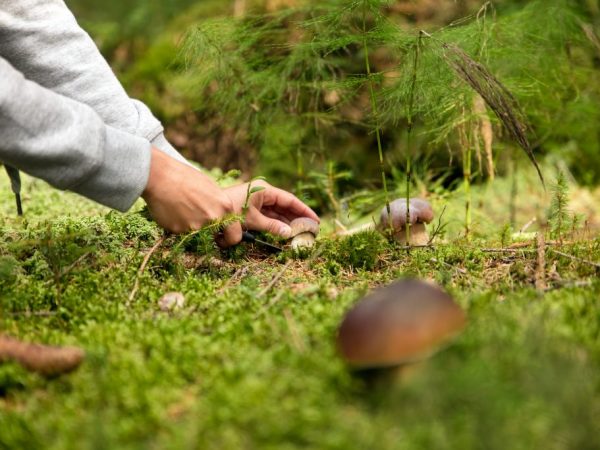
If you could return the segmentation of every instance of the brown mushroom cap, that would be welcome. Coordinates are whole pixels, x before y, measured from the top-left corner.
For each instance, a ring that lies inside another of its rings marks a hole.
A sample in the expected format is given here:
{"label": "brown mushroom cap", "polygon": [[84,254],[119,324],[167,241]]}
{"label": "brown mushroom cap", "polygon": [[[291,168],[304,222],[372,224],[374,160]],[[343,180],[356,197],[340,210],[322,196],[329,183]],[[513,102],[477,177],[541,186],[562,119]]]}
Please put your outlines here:
{"label": "brown mushroom cap", "polygon": [[392,367],[422,359],[432,354],[445,342],[462,330],[467,322],[464,313],[448,294],[438,287],[415,279],[405,279],[392,284],[368,295],[347,313],[339,329],[337,341],[339,350],[346,361],[353,367],[359,369]]}
{"label": "brown mushroom cap", "polygon": [[[408,203],[410,205],[409,212],[409,219],[411,224],[422,223],[430,223],[434,217],[433,211],[430,204],[425,200],[417,198],[411,198]],[[403,198],[390,202],[391,223],[394,230],[400,230],[406,225],[407,213],[407,200]],[[381,226],[385,227],[389,225],[387,206],[384,206],[381,212],[380,221]]]}
{"label": "brown mushroom cap", "polygon": [[300,234],[305,233],[310,233],[316,236],[319,234],[319,224],[312,219],[305,217],[300,217],[302,218],[297,218],[291,221],[290,226],[292,230],[291,236],[292,238]]}

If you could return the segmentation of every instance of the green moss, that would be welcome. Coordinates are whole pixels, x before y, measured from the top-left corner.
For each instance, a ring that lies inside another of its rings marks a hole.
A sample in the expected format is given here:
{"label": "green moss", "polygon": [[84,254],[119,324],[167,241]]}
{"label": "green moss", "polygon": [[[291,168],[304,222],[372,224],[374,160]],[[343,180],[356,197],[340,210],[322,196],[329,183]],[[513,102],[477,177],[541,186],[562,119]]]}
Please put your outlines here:
{"label": "green moss", "polygon": [[[600,371],[600,285],[595,267],[547,252],[547,268],[554,267],[560,278],[548,280],[553,289],[540,297],[533,287],[535,251],[502,254],[483,252],[488,240],[458,241],[405,252],[372,231],[341,239],[319,238],[317,247],[302,258],[290,251],[280,256],[266,255],[257,247],[242,245],[226,254],[214,248],[209,231],[167,239],[150,260],[133,303],[127,304],[142,258],[162,233],[139,213],[113,214],[70,196],[51,207],[43,207],[55,192],[39,184],[26,204],[26,222],[6,215],[1,225],[0,258],[0,330],[31,341],[82,346],[89,356],[77,372],[55,380],[44,380],[12,364],[0,365],[0,448],[306,448],[462,448],[595,448],[598,426]],[[451,292],[468,313],[470,323],[465,333],[404,383],[391,388],[385,395],[369,391],[347,371],[334,346],[336,329],[345,311],[371,288],[408,275],[436,280]],[[561,250],[579,258],[600,261],[600,239],[566,244]],[[168,314],[160,312],[156,302],[163,293],[177,290],[186,296],[185,308]],[[0,178],[0,210],[12,204],[7,181]],[[63,216],[73,204],[78,204],[79,216]]]}

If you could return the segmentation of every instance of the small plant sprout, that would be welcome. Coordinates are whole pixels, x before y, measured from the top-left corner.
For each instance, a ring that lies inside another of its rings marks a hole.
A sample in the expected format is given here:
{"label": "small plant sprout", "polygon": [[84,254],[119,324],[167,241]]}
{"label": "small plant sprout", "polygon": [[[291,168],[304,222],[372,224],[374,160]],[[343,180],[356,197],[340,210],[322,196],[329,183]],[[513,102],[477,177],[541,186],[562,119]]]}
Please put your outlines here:
{"label": "small plant sprout", "polygon": [[252,186],[252,183],[256,181],[266,181],[265,177],[260,176],[254,178],[248,183],[246,196],[244,204],[242,208],[242,220],[245,220],[250,204],[250,199],[253,194],[264,190],[265,188],[262,186]]}
{"label": "small plant sprout", "polygon": [[351,368],[359,373],[370,373],[374,375],[395,375],[406,366],[428,358],[438,350],[452,338],[462,331],[466,324],[466,316],[450,295],[437,286],[415,279],[405,279],[375,291],[364,298],[346,314],[339,328],[337,339],[338,348],[343,358]]}
{"label": "small plant sprout", "polygon": [[290,224],[292,242],[291,240],[291,245],[294,250],[298,250],[302,248],[310,248],[314,246],[315,240],[319,232],[319,224],[315,221],[309,218],[302,217],[293,220]]}
{"label": "small plant sprout", "polygon": [[[431,206],[427,201],[418,198],[414,198],[407,201],[407,199],[397,199],[390,203],[388,212],[388,208],[384,207],[381,212],[379,227],[383,233],[390,229],[393,238],[396,242],[410,246],[421,246],[428,245],[430,240],[425,225],[433,220],[434,216]],[[412,228],[407,241],[406,230],[407,226]]]}
{"label": "small plant sprout", "polygon": [[553,187],[552,194],[553,194],[549,218],[551,236],[556,239],[562,244],[564,233],[569,229],[569,212],[568,208],[569,198],[569,189],[566,178],[563,172],[559,171],[555,185]]}

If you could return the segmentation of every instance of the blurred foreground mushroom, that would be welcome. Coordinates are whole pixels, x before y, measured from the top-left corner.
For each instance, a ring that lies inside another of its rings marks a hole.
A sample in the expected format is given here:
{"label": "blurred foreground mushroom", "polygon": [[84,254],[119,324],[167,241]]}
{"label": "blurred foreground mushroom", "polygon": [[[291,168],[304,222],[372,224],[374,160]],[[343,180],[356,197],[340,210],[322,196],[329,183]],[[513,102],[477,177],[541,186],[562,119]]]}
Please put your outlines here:
{"label": "blurred foreground mushroom", "polygon": [[184,295],[180,292],[168,292],[161,297],[158,301],[158,304],[161,311],[165,312],[169,312],[174,310],[183,308],[185,303],[185,299]]}
{"label": "blurred foreground mushroom", "polygon": [[368,371],[388,374],[406,366],[427,358],[438,350],[465,327],[466,317],[463,311],[453,300],[451,296],[437,286],[415,279],[405,279],[375,291],[368,295],[347,313],[339,329],[337,342],[340,353],[351,368],[357,371]]}
{"label": "blurred foreground mushroom", "polygon": [[319,233],[319,224],[310,218],[302,217],[293,220],[290,224],[292,230],[291,235],[292,238],[291,245],[294,250],[297,250],[301,248],[308,248],[313,247],[316,237]]}
{"label": "blurred foreground mushroom", "polygon": [[[397,199],[390,203],[390,215],[385,205],[381,211],[379,228],[383,232],[390,230],[395,241],[402,244],[415,245],[427,245],[429,242],[429,236],[426,229],[425,224],[431,222],[434,217],[433,211],[430,205],[427,201],[416,198],[411,198],[407,203],[407,199]],[[409,238],[409,242],[407,242],[407,223],[410,223]]]}
{"label": "blurred foreground mushroom", "polygon": [[51,377],[70,372],[74,370],[80,365],[83,360],[85,355],[84,351],[79,348],[73,347],[59,347],[25,343],[13,338],[4,335],[0,335],[0,364],[6,362],[13,361],[18,363],[26,369],[37,373],[47,377]]}

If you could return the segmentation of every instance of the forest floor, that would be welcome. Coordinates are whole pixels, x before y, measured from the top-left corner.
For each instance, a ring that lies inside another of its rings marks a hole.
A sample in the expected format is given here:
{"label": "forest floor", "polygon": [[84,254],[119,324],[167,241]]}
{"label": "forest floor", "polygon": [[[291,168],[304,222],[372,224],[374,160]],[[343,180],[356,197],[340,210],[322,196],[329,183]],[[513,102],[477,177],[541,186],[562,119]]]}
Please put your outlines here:
{"label": "forest floor", "polygon": [[[344,239],[321,237],[313,254],[299,257],[288,251],[273,256],[246,244],[224,253],[214,249],[207,232],[188,237],[168,237],[151,255],[145,270],[139,274],[143,259],[161,238],[161,231],[139,213],[116,214],[68,193],[54,191],[41,182],[26,179],[25,219],[16,218],[6,177],[0,177],[0,331],[26,340],[83,346],[88,356],[77,372],[50,380],[28,373],[15,364],[0,365],[0,448],[84,449],[89,448],[149,449],[157,448],[250,449],[322,448],[327,449],[496,449],[600,449],[600,240],[591,228],[560,244],[550,242],[545,249],[545,268],[541,271],[534,240],[501,243],[498,234],[441,240],[431,247],[406,251],[369,232]],[[416,276],[440,283],[467,312],[469,323],[464,333],[449,346],[396,385],[372,389],[353,376],[335,352],[336,329],[346,310],[369,290],[405,276]],[[166,313],[159,309],[157,300],[169,290],[185,294],[184,308]],[[462,208],[447,198],[449,212]],[[486,221],[498,222],[490,212]]]}

